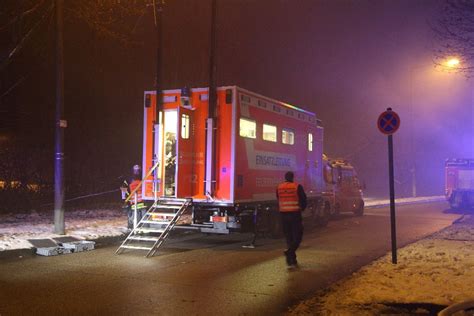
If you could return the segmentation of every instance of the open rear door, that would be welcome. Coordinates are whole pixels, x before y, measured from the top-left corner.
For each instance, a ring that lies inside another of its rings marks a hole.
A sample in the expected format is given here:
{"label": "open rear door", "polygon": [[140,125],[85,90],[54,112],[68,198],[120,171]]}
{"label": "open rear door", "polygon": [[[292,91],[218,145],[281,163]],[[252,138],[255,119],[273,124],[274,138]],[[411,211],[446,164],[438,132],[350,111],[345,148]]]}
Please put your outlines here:
{"label": "open rear door", "polygon": [[155,174],[156,171],[156,179],[157,191],[156,193],[159,197],[162,193],[161,176],[162,178],[161,166],[158,167],[153,174],[149,174],[149,171],[157,161],[159,158],[161,164],[162,148],[162,126],[156,124],[156,119],[157,115],[156,110],[156,96],[154,91],[147,91],[145,94],[144,119],[143,142],[143,151],[142,170],[144,179],[144,183],[142,187],[142,195],[144,200],[153,200],[155,194],[154,190]]}
{"label": "open rear door", "polygon": [[197,141],[194,136],[195,127],[194,112],[193,110],[180,106],[178,112],[178,126],[177,149],[178,156],[177,157],[177,197],[183,198],[186,197],[191,197],[196,194],[195,189],[197,185],[197,175],[194,166],[196,162],[195,143]]}

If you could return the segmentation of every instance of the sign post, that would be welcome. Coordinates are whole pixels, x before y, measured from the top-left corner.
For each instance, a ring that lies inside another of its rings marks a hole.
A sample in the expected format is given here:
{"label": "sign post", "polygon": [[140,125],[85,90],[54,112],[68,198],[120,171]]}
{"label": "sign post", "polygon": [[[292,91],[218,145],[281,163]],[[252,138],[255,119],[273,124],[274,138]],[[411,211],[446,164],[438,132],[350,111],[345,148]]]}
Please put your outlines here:
{"label": "sign post", "polygon": [[392,251],[392,263],[397,265],[397,255],[396,232],[395,202],[394,181],[393,154],[393,135],[398,129],[400,125],[400,119],[397,113],[391,110],[391,108],[387,108],[387,111],[381,113],[378,119],[377,124],[378,128],[383,134],[388,135],[389,176],[390,202],[391,233]]}

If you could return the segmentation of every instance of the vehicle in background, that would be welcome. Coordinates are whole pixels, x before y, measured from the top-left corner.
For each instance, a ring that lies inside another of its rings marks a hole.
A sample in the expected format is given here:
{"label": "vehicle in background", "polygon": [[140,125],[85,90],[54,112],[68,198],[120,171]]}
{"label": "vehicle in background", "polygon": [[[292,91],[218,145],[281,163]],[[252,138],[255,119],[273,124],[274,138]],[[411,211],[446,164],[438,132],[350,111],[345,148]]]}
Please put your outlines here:
{"label": "vehicle in background", "polygon": [[363,189],[363,185],[361,185],[354,167],[350,162],[344,159],[336,158],[330,158],[325,155],[323,157],[323,172],[325,187],[323,193],[324,200],[326,204],[325,207],[330,209],[330,213],[332,216],[336,216],[343,212],[351,212],[358,216],[362,216],[364,211]]}
{"label": "vehicle in background", "polygon": [[457,210],[457,209],[473,207],[474,205],[474,159],[456,158],[451,158],[446,160],[445,165],[445,190],[446,198],[449,203],[451,208]]}

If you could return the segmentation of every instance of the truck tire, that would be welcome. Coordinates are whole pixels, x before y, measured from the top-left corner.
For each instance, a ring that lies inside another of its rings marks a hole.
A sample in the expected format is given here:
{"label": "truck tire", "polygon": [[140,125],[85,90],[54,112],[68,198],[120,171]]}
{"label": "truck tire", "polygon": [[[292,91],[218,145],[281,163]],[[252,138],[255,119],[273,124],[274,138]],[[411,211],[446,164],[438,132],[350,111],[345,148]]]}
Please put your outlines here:
{"label": "truck tire", "polygon": [[362,216],[364,213],[364,202],[362,199],[359,203],[359,205],[354,211],[354,215],[357,216]]}
{"label": "truck tire", "polygon": [[329,202],[325,202],[324,204],[319,207],[316,213],[313,221],[316,227],[326,227],[331,217],[330,208],[330,204]]}
{"label": "truck tire", "polygon": [[463,206],[463,196],[461,193],[457,192],[451,197],[450,202],[450,207],[451,209],[456,211],[460,210]]}

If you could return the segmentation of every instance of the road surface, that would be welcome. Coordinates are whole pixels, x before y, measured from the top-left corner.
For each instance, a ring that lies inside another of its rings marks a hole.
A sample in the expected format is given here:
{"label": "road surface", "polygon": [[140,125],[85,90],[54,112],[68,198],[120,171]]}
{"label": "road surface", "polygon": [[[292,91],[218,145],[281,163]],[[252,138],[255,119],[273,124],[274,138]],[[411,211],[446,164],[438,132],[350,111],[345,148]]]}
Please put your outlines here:
{"label": "road surface", "polygon": [[[66,315],[99,315],[116,314],[139,315],[271,315],[280,314],[293,304],[313,294],[390,251],[391,247],[389,208],[368,209],[363,217],[355,217],[349,214],[330,222],[328,227],[305,232],[304,240],[298,254],[301,269],[287,272],[283,255],[284,240],[265,239],[257,240],[257,247],[253,249],[241,248],[251,239],[250,235],[208,236],[200,234],[186,234],[167,242],[164,250],[158,255],[149,259],[144,258],[142,253],[128,252],[121,255],[114,254],[118,244],[104,246],[89,252],[49,257],[0,258],[0,315],[27,315],[31,314]],[[397,206],[398,247],[414,241],[450,225],[459,215],[446,213],[447,203],[434,203]]]}

